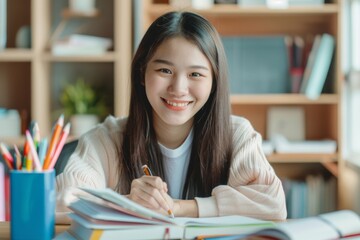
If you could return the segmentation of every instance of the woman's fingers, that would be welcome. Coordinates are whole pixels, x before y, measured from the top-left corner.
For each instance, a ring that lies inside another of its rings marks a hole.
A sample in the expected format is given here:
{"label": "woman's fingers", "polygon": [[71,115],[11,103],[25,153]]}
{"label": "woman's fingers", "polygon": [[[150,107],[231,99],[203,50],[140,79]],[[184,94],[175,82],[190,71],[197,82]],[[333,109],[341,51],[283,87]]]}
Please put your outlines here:
{"label": "woman's fingers", "polygon": [[157,189],[162,190],[166,192],[168,191],[166,182],[163,181],[160,177],[154,176],[144,176],[140,178],[141,180]]}
{"label": "woman's fingers", "polygon": [[167,213],[170,208],[169,200],[170,198],[165,191],[167,191],[167,185],[160,177],[150,176],[144,176],[140,178],[132,181],[130,194],[129,198],[138,203],[146,207],[151,209],[158,210],[162,209]]}

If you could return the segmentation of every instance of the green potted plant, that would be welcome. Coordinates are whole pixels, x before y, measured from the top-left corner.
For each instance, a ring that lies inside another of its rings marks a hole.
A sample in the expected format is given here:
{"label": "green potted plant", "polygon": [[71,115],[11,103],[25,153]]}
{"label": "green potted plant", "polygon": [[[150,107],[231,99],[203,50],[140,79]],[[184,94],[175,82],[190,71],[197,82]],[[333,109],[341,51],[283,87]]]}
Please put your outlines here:
{"label": "green potted plant", "polygon": [[70,120],[72,127],[72,135],[79,136],[84,133],[90,129],[96,124],[104,117],[108,114],[108,110],[105,103],[104,95],[95,90],[92,86],[88,84],[80,77],[74,84],[67,84],[64,89],[60,97],[60,102],[62,105],[65,116],[70,116]]}

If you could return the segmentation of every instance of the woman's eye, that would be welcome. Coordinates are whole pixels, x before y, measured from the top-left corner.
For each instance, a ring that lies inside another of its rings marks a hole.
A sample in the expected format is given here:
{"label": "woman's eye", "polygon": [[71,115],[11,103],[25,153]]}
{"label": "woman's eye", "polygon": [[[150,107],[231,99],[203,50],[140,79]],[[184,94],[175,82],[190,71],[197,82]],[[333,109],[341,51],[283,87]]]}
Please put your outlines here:
{"label": "woman's eye", "polygon": [[173,73],[168,69],[163,68],[158,70],[163,73],[169,74]]}
{"label": "woman's eye", "polygon": [[192,74],[191,72],[190,77],[198,77],[203,76],[199,73],[195,72],[193,73]]}

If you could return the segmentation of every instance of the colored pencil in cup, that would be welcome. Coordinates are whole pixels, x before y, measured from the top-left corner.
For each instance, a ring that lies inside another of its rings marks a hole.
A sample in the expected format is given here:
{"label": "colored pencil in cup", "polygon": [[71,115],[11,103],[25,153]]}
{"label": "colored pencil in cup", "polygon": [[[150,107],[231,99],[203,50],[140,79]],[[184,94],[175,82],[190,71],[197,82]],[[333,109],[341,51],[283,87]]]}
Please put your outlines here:
{"label": "colored pencil in cup", "polygon": [[61,131],[63,127],[64,121],[64,117],[65,116],[61,115],[58,120],[54,128],[52,136],[50,142],[46,155],[43,166],[43,169],[48,169],[55,151]]}
{"label": "colored pencil in cup", "polygon": [[0,145],[0,150],[1,148],[2,155],[9,169],[13,169],[14,163],[13,157],[12,156],[5,145],[2,142]]}
{"label": "colored pencil in cup", "polygon": [[55,152],[48,167],[43,169],[52,169],[54,167],[57,160],[65,143],[70,131],[70,123],[67,123],[64,128],[60,137],[59,143],[57,144]]}
{"label": "colored pencil in cup", "polygon": [[44,160],[46,155],[46,151],[48,146],[48,142],[47,138],[43,138],[40,142],[39,149],[39,157],[40,163],[43,167]]}
{"label": "colored pencil in cup", "polygon": [[39,126],[37,122],[34,123],[33,132],[33,137],[35,148],[38,152],[41,137],[40,136],[40,131]]}
{"label": "colored pencil in cup", "polygon": [[26,138],[25,141],[23,153],[22,165],[22,169],[26,169],[27,155],[28,157],[29,149],[29,145],[27,141],[26,142]]}
{"label": "colored pencil in cup", "polygon": [[31,156],[35,166],[35,170],[40,171],[42,170],[42,166],[41,166],[40,162],[36,149],[35,145],[32,138],[29,130],[26,130],[26,139],[29,145],[30,149]]}
{"label": "colored pencil in cup", "polygon": [[33,165],[32,154],[29,152],[26,157],[26,168],[24,168],[28,171],[32,171],[33,169]]}
{"label": "colored pencil in cup", "polygon": [[14,143],[15,154],[14,165],[14,167],[16,162],[16,168],[14,169],[21,169],[22,167],[22,157],[20,152],[17,146]]}

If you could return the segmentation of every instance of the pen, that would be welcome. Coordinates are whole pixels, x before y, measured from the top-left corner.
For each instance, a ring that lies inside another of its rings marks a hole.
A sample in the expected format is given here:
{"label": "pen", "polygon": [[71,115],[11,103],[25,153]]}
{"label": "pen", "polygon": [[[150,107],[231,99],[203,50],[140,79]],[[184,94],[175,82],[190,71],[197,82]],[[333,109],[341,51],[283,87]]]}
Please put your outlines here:
{"label": "pen", "polygon": [[[143,171],[145,175],[149,176],[153,176],[151,171],[149,167],[145,164],[145,165],[142,166]],[[171,209],[169,208],[167,211],[169,216],[172,218],[174,218],[174,215]]]}

